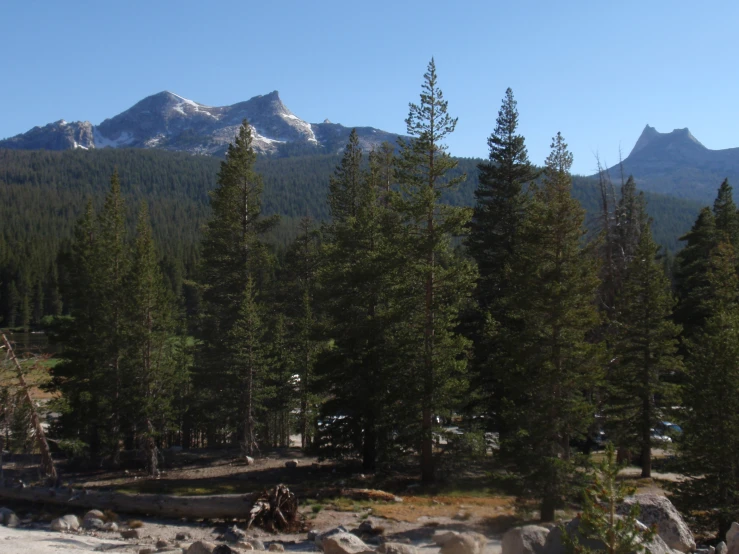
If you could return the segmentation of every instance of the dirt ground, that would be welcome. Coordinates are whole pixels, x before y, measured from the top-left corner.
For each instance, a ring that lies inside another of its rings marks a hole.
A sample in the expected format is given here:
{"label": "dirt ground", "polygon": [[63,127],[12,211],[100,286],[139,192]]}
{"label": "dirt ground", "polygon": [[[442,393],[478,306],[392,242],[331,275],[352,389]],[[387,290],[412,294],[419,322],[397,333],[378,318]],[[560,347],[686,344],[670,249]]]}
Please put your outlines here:
{"label": "dirt ground", "polygon": [[[470,464],[440,486],[420,487],[413,462],[365,476],[357,463],[339,463],[305,455],[297,447],[267,451],[250,466],[237,451],[218,450],[169,451],[164,453],[161,477],[150,479],[138,468],[135,460],[124,461],[124,469],[76,471],[61,467],[62,480],[73,487],[136,493],[161,493],[177,495],[195,495],[258,492],[284,483],[299,497],[301,523],[296,533],[274,534],[251,528],[248,536],[259,538],[267,545],[278,541],[287,551],[314,552],[318,550],[307,538],[308,530],[326,530],[342,525],[351,531],[365,521],[371,521],[378,530],[377,535],[362,537],[370,544],[378,545],[380,541],[400,541],[413,543],[425,554],[434,554],[439,550],[430,539],[436,530],[477,531],[489,538],[485,554],[498,554],[502,533],[511,527],[527,522],[527,517],[516,511],[514,499],[492,486],[484,464]],[[244,528],[244,521],[188,521],[151,518],[117,513],[121,529],[133,518],[141,521],[141,538],[132,542],[121,540],[119,533],[87,532],[64,534],[51,532],[48,527],[52,518],[71,512],[82,518],[85,510],[68,510],[55,506],[10,506],[24,522],[24,528],[11,530],[0,526],[0,553],[26,552],[37,554],[114,549],[119,552],[136,552],[163,539],[174,545],[176,534],[186,532],[195,540],[218,541],[228,527],[237,524]],[[353,500],[337,495],[321,494],[330,488],[364,488],[384,490],[397,496],[400,501]],[[664,492],[661,482],[678,480],[680,475],[656,472],[652,480],[640,480],[636,468],[628,468],[623,476],[635,483],[641,492]],[[21,461],[6,465],[6,477],[34,480],[35,464]],[[656,452],[658,459],[669,459],[670,452]],[[286,461],[297,461],[297,467],[286,467]]]}

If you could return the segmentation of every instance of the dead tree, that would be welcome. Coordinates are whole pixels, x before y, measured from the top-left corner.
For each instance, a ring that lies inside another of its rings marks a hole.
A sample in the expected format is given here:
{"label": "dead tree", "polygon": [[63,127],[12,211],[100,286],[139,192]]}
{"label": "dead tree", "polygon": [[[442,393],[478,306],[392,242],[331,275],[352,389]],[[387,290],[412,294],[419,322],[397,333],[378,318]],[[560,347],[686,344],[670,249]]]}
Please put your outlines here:
{"label": "dead tree", "polygon": [[[34,428],[36,441],[41,454],[41,470],[44,475],[55,481],[57,480],[57,474],[43,427],[24,376],[23,370],[17,358],[10,342],[4,333],[0,333],[2,340],[2,345],[6,350],[6,357],[12,361],[16,370],[20,388],[30,408],[32,424]],[[37,367],[37,361],[34,367]]]}

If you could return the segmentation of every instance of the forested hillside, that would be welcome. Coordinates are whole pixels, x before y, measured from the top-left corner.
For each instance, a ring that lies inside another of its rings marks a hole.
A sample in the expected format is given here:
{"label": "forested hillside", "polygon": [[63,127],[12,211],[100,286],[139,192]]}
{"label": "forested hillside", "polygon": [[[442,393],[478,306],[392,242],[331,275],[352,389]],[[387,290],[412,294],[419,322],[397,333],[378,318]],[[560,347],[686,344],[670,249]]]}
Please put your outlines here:
{"label": "forested hillside", "polygon": [[[0,254],[0,317],[8,321],[14,303],[23,307],[23,298],[29,297],[28,310],[37,314],[50,312],[48,287],[55,271],[53,267],[56,258],[89,200],[98,208],[108,187],[110,175],[116,167],[120,176],[122,193],[127,205],[127,228],[133,231],[137,206],[144,200],[148,203],[155,239],[161,254],[180,276],[189,274],[197,259],[197,245],[202,225],[209,214],[208,191],[214,189],[221,160],[213,157],[152,150],[127,149],[57,151],[0,151]],[[265,182],[263,204],[265,214],[281,214],[281,224],[270,233],[270,241],[282,247],[296,235],[298,219],[306,216],[322,221],[328,220],[329,208],[326,201],[330,176],[340,161],[340,155],[278,158],[259,157],[256,167]],[[700,206],[692,201],[647,193],[648,209],[654,220],[654,233],[657,241],[673,251],[678,247],[677,237],[688,230]],[[476,159],[459,159],[454,175],[467,174],[467,179],[458,189],[444,192],[445,201],[454,206],[473,206],[478,174]],[[573,194],[591,215],[599,212],[600,194],[596,180],[575,176]],[[34,307],[43,298],[45,306]],[[10,319],[21,321],[19,313]]]}

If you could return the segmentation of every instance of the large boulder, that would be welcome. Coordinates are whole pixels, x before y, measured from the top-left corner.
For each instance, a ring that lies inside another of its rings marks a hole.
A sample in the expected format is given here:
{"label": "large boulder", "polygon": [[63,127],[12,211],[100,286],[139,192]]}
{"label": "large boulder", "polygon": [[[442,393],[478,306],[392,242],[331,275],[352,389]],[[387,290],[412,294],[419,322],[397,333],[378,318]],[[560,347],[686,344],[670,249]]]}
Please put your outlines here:
{"label": "large boulder", "polygon": [[460,533],[447,538],[441,545],[440,554],[481,554],[487,542],[487,538],[478,533],[469,532],[467,533]]}
{"label": "large boulder", "polygon": [[[565,525],[566,532],[572,537],[576,538],[581,545],[593,551],[606,551],[606,544],[597,539],[584,539],[580,531],[580,518],[575,518]],[[563,540],[561,527],[556,527],[550,531],[545,544],[543,554],[566,554]],[[674,554],[673,550],[669,548],[663,539],[657,534],[653,540],[646,544],[647,551],[651,554]],[[646,531],[647,527],[642,524],[641,528]]]}
{"label": "large boulder", "polygon": [[693,552],[697,547],[692,533],[679,513],[666,497],[653,494],[641,494],[626,498],[616,511],[621,515],[627,515],[634,504],[640,507],[638,520],[648,526],[656,526],[657,533],[671,549],[686,553]]}
{"label": "large boulder", "polygon": [[361,554],[371,552],[374,550],[366,544],[354,534],[344,532],[330,535],[323,540],[321,546],[325,554]]}
{"label": "large boulder", "polygon": [[728,554],[739,553],[739,523],[733,522],[730,528],[726,534],[726,545]]}
{"label": "large boulder", "polygon": [[715,554],[728,554],[728,547],[726,543],[726,542],[721,541],[715,548]]}
{"label": "large boulder", "polygon": [[505,533],[502,540],[502,554],[543,554],[547,538],[550,530],[544,527],[533,525],[514,528]]}

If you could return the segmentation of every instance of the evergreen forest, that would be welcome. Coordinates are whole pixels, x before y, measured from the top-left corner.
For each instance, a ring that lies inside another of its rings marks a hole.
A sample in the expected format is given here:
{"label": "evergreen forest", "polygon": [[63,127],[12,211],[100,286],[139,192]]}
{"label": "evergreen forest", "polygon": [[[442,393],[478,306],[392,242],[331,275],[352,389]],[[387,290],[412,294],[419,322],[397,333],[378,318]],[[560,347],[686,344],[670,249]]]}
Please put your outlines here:
{"label": "evergreen forest", "polygon": [[[289,446],[291,434],[300,436],[301,448],[329,457],[357,460],[368,473],[411,459],[423,484],[440,480],[451,462],[492,448],[494,463],[518,498],[535,502],[542,521],[548,521],[583,488],[583,457],[606,435],[619,458],[637,462],[645,479],[652,474],[654,430],[669,419],[683,427],[678,452],[681,471],[692,478],[679,485],[684,504],[702,513],[721,534],[739,516],[739,444],[733,444],[739,424],[739,300],[739,217],[728,180],[718,184],[715,205],[703,208],[690,201],[639,192],[629,176],[572,177],[572,158],[565,137],[554,129],[548,158],[530,161],[513,92],[507,89],[488,141],[487,160],[455,159],[444,144],[457,125],[432,59],[423,78],[420,97],[409,105],[406,138],[366,153],[353,132],[341,154],[277,159],[257,157],[246,121],[222,159],[146,150],[44,152],[0,151],[0,324],[4,329],[43,330],[58,349],[47,388],[55,415],[48,430],[57,451],[90,467],[118,466],[125,451],[136,451],[150,476],[159,473],[161,449],[230,446],[251,457],[263,448]],[[444,437],[443,422],[462,417],[472,423],[463,437]]]}

